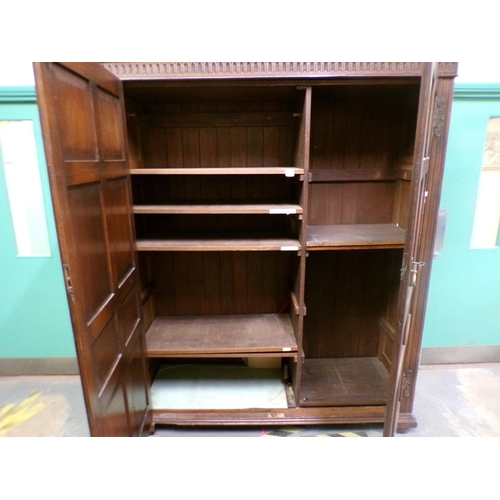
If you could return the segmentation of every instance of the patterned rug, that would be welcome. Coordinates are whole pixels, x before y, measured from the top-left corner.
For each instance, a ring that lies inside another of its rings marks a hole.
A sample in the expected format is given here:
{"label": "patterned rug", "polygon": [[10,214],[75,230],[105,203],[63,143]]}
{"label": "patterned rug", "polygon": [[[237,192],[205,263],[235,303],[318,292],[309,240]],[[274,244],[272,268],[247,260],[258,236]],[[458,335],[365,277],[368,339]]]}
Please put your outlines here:
{"label": "patterned rug", "polygon": [[285,428],[281,429],[265,430],[261,431],[261,437],[368,437],[364,431],[327,431],[323,430],[316,433],[312,430],[307,428]]}

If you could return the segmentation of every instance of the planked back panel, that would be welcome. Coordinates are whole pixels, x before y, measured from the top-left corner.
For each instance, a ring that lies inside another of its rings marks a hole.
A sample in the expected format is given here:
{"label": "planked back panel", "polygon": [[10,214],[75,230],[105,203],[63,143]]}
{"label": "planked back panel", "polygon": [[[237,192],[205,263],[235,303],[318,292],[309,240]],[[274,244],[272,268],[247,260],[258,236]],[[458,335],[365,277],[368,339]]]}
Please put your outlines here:
{"label": "planked back panel", "polygon": [[[156,168],[261,167],[292,166],[294,161],[295,141],[295,122],[293,116],[294,104],[287,101],[216,101],[202,102],[172,102],[148,104],[146,110],[148,117],[143,126],[143,155],[145,167]],[[254,119],[248,121],[249,112]]]}
{"label": "planked back panel", "polygon": [[401,250],[353,250],[355,251],[311,252],[307,260],[306,300],[307,312],[304,328],[304,350],[307,358],[341,357],[355,357],[378,356],[379,321],[388,314],[388,310],[392,308],[389,302],[398,298],[391,293],[394,259],[401,254]]}
{"label": "planked back panel", "polygon": [[289,310],[290,290],[289,284],[297,271],[298,257],[288,252],[163,252],[149,254],[150,267],[154,270],[156,311],[159,316],[246,314],[258,314],[284,312]]}
{"label": "planked back panel", "polygon": [[404,222],[407,209],[406,181],[398,181],[399,169],[413,147],[412,139],[416,123],[415,90],[414,86],[388,88],[373,86],[347,90],[341,87],[330,89],[314,89],[312,110],[311,161],[312,182],[310,186],[309,225],[330,224],[352,224]]}

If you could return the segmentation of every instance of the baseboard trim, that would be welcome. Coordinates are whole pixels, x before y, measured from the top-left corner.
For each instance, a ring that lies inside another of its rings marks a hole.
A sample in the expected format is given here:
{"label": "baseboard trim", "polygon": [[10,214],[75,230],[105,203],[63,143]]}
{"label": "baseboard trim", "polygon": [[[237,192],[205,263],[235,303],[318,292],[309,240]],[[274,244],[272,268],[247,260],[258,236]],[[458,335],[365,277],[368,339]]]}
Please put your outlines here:
{"label": "baseboard trim", "polygon": [[79,370],[77,358],[4,358],[0,360],[0,376],[35,375],[79,375]]}
{"label": "baseboard trim", "polygon": [[489,346],[473,346],[451,347],[423,348],[421,352],[420,365],[446,364],[481,363],[496,363],[500,362],[500,345],[493,345]]}

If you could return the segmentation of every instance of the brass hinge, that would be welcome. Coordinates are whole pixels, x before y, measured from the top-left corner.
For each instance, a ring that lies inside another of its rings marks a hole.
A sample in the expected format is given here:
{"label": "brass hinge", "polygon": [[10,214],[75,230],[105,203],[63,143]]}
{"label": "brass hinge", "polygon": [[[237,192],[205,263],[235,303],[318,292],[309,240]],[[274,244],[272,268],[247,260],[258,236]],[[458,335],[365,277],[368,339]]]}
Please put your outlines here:
{"label": "brass hinge", "polygon": [[411,273],[409,286],[415,286],[416,282],[417,276],[419,269],[425,265],[425,262],[422,261],[418,262],[412,261],[410,271]]}
{"label": "brass hinge", "polygon": [[63,264],[63,269],[66,288],[68,294],[72,299],[74,295],[73,293],[73,289],[70,270],[69,264]]}
{"label": "brass hinge", "polygon": [[[416,277],[419,269],[425,265],[425,262],[420,261],[420,262],[411,261],[410,270],[411,274],[409,282],[409,286],[414,286],[416,282]],[[406,260],[406,254],[404,254],[403,259],[402,268],[401,266],[400,274],[401,280],[403,280],[407,269]]]}

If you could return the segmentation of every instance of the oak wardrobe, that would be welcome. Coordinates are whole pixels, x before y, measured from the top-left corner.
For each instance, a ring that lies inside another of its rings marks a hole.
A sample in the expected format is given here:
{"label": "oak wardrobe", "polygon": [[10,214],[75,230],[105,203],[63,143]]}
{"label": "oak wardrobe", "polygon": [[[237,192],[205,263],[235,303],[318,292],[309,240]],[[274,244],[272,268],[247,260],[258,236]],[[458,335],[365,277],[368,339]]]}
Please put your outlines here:
{"label": "oak wardrobe", "polygon": [[289,425],[383,423],[386,437],[418,422],[412,410],[432,256],[456,63],[339,63],[194,63],[35,63],[35,72],[47,161],[67,291],[91,433],[95,436],[133,436],[151,433],[157,425]]}

